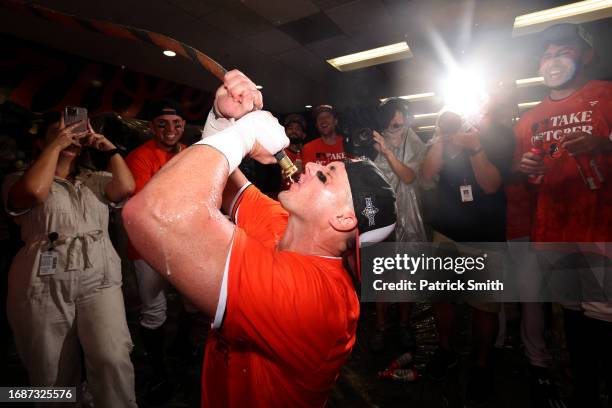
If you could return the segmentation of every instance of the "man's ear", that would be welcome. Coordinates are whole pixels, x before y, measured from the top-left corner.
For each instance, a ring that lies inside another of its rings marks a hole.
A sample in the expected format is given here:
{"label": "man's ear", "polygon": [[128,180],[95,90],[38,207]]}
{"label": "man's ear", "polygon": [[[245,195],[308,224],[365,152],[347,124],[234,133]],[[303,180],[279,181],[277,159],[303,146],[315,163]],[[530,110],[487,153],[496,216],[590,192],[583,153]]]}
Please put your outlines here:
{"label": "man's ear", "polygon": [[352,211],[347,211],[342,213],[338,213],[329,219],[329,223],[334,230],[341,232],[349,232],[353,230],[357,227],[357,219]]}
{"label": "man's ear", "polygon": [[151,120],[149,123],[149,127],[153,135],[155,135],[155,126],[153,121]]}

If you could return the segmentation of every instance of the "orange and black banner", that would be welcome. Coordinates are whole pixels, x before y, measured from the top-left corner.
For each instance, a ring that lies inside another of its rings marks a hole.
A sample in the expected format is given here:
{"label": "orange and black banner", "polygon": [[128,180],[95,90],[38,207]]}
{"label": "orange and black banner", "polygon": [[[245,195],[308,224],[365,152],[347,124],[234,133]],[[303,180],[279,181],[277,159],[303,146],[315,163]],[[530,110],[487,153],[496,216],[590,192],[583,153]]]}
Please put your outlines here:
{"label": "orange and black banner", "polygon": [[112,37],[151,44],[165,50],[170,50],[183,57],[188,59],[204,68],[222,81],[226,70],[218,63],[199,50],[167,36],[149,31],[93,19],[85,19],[56,11],[27,1],[15,0],[0,0],[0,5],[13,11],[33,15],[46,20],[64,25],[98,33]]}

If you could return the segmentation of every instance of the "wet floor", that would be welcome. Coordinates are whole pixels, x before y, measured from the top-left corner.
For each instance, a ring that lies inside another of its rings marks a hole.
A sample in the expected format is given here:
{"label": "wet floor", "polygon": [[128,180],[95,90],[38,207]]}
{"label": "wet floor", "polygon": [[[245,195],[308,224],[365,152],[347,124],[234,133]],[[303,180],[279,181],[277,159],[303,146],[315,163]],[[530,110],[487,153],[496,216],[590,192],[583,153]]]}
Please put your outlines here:
{"label": "wet floor", "polygon": [[[342,370],[339,379],[330,396],[328,406],[333,408],[388,407],[420,407],[425,408],[464,407],[464,391],[470,367],[470,327],[468,307],[459,305],[457,332],[455,344],[461,356],[460,363],[450,374],[446,381],[436,382],[424,377],[414,382],[405,383],[379,378],[378,373],[397,357],[405,351],[400,347],[398,327],[392,323],[397,320],[397,311],[393,304],[389,309],[384,352],[373,354],[368,347],[368,340],[374,331],[375,319],[374,304],[363,304],[357,339],[352,355]],[[518,337],[517,320],[510,320],[505,347],[496,349],[493,397],[487,407],[530,407],[530,399],[527,366]],[[191,340],[197,345],[199,352],[190,362],[170,355],[167,362],[170,374],[177,387],[176,397],[162,406],[171,407],[199,407],[202,348],[206,337],[208,320],[199,315],[192,331]],[[133,279],[127,275],[124,288],[129,324],[135,345],[132,357],[136,372],[136,389],[140,407],[148,406],[142,400],[149,372],[138,332],[138,312],[139,304]],[[418,304],[413,308],[411,325],[418,345],[414,355],[414,366],[419,372],[424,373],[424,366],[436,347],[436,333],[428,304]],[[4,371],[3,385],[27,385],[26,375],[13,348],[9,347],[8,365]],[[563,349],[557,346],[562,341],[553,331],[548,335],[555,361],[555,379],[565,394],[568,390],[564,366],[565,359]],[[170,344],[176,331],[176,323],[181,303],[179,295],[172,291],[169,296],[169,315],[167,327],[167,343]]]}

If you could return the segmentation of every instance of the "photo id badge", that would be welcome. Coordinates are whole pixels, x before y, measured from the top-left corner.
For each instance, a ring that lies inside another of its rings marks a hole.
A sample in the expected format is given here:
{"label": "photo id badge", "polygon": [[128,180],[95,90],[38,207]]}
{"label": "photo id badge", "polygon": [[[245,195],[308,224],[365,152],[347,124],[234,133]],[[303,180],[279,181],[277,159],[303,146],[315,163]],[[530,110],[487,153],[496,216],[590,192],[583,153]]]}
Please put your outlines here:
{"label": "photo id badge", "polygon": [[460,188],[461,201],[464,202],[472,202],[473,200],[472,189],[471,185],[461,185]]}
{"label": "photo id badge", "polygon": [[56,271],[58,263],[58,259],[59,257],[57,252],[53,250],[49,250],[41,253],[40,259],[39,272],[39,276],[53,275]]}

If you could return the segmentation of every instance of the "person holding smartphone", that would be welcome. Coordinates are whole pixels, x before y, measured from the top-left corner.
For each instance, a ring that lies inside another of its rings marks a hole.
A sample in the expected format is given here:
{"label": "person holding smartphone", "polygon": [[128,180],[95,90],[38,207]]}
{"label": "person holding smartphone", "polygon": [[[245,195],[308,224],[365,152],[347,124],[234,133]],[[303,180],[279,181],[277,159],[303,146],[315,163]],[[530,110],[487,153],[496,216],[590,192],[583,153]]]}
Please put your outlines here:
{"label": "person holding smartphone", "polygon": [[[108,235],[109,206],[117,207],[134,192],[134,178],[113,143],[86,124],[85,131],[77,130],[83,123],[77,122],[65,127],[64,117],[57,113],[47,113],[39,124],[35,142],[41,153],[27,170],[7,176],[2,189],[3,201],[7,211],[21,227],[22,239],[25,243],[14,259],[10,269],[7,307],[9,320],[19,355],[28,372],[30,384],[36,386],[74,387],[81,383],[81,356],[84,355],[89,387],[96,407],[136,407],[134,387],[134,372],[130,357],[132,342],[126,321],[122,289],[121,263]],[[87,167],[81,159],[84,146],[108,154],[109,171],[97,171]]]}

